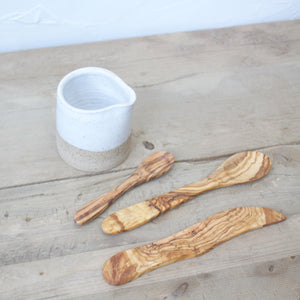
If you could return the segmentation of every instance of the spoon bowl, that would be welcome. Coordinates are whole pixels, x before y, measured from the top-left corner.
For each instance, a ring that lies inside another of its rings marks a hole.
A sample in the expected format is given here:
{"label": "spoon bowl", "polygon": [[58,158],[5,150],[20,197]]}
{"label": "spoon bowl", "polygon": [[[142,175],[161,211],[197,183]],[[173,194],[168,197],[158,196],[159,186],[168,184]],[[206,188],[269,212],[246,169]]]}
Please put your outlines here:
{"label": "spoon bowl", "polygon": [[255,181],[263,177],[270,171],[271,165],[271,161],[269,157],[263,153],[251,151],[248,151],[235,154],[230,157],[214,172],[209,175],[208,179],[218,182],[218,187],[223,187]]}

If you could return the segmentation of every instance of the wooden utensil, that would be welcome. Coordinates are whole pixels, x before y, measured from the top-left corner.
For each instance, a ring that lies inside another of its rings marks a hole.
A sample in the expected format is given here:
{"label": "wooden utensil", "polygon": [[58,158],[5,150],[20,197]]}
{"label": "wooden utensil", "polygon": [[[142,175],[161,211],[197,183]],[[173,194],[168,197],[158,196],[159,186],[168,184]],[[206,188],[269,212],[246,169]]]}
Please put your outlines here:
{"label": "wooden utensil", "polygon": [[232,185],[251,182],[260,179],[268,173],[271,167],[271,161],[264,153],[249,151],[235,154],[227,159],[220,167],[208,176],[199,181],[170,192],[136,204],[119,211],[111,215],[104,220],[102,224],[103,231],[108,234],[115,234],[133,229],[144,224],[167,211],[168,211],[204,192],[215,189]]}
{"label": "wooden utensil", "polygon": [[224,211],[216,214],[188,228],[173,235],[153,243],[124,251],[115,255],[105,262],[102,269],[104,279],[111,285],[121,285],[131,281],[144,274],[165,265],[185,259],[191,258],[202,255],[218,245],[226,241],[243,233],[268,225],[283,221],[287,218],[282,214],[269,208],[257,207],[241,207]]}
{"label": "wooden utensil", "polygon": [[99,215],[113,203],[117,199],[127,191],[143,183],[147,182],[164,174],[171,168],[174,162],[174,156],[170,153],[164,151],[160,151],[153,154],[146,158],[138,167],[131,176],[118,186],[112,190],[88,203],[79,210],[78,210],[74,216],[74,220],[76,224],[81,225],[85,224],[95,218]]}

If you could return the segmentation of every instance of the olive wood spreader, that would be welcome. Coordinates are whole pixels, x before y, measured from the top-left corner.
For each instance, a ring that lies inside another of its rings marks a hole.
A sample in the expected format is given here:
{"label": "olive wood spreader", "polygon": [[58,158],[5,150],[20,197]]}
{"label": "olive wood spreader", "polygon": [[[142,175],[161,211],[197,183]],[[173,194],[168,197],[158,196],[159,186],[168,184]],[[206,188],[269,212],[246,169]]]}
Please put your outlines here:
{"label": "olive wood spreader", "polygon": [[136,204],[121,210],[107,217],[102,224],[102,230],[107,234],[116,234],[133,229],[140,226],[162,214],[170,210],[202,193],[215,189],[254,181],[260,179],[268,173],[271,167],[271,160],[264,153],[250,151],[235,154],[230,157],[217,169],[212,173],[200,181],[185,186],[170,192],[153,198]]}
{"label": "olive wood spreader", "polygon": [[164,151],[160,151],[152,154],[145,159],[132,174],[131,176],[118,186],[110,191],[99,197],[93,200],[85,205],[75,213],[74,218],[75,224],[82,225],[87,223],[94,219],[99,215],[106,209],[122,195],[129,190],[141,184],[149,181],[155,178],[157,178],[168,172],[174,163],[174,157],[171,153]]}
{"label": "olive wood spreader", "polygon": [[121,285],[131,281],[148,272],[169,264],[182,260],[199,256],[204,254],[218,245],[228,240],[246,232],[268,225],[283,221],[287,218],[282,214],[269,208],[259,207],[241,207],[224,211],[216,214],[182,231],[158,241],[132,249],[126,250],[115,255],[105,262],[102,269],[102,273],[105,280],[112,285]]}

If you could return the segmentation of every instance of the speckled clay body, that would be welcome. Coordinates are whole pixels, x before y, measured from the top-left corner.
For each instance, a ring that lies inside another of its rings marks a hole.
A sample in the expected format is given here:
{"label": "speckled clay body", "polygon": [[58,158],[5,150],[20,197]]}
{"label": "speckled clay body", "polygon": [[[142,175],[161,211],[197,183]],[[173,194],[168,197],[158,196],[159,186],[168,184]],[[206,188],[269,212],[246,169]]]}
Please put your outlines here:
{"label": "speckled clay body", "polygon": [[56,126],[57,130],[57,145],[58,151],[61,156],[67,163],[76,168],[86,171],[91,171],[95,172],[113,168],[125,160],[129,153],[131,126],[131,119],[132,109],[136,99],[135,92],[115,74],[107,70],[99,68],[82,68],[74,71],[65,76],[61,81],[58,87],[57,94]]}

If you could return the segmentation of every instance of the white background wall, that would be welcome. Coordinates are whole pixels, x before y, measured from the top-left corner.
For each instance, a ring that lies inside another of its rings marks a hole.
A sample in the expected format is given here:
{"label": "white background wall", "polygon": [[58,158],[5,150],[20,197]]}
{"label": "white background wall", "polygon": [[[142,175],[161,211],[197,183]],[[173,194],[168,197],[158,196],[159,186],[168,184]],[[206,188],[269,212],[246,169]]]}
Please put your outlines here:
{"label": "white background wall", "polygon": [[0,0],[0,52],[87,42],[165,33],[232,26],[244,24],[296,19],[300,19],[300,0],[159,0],[57,0]]}

